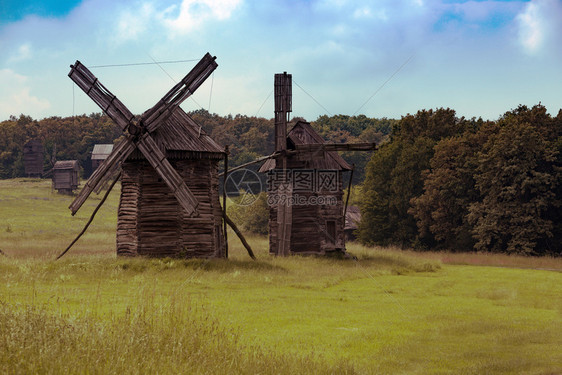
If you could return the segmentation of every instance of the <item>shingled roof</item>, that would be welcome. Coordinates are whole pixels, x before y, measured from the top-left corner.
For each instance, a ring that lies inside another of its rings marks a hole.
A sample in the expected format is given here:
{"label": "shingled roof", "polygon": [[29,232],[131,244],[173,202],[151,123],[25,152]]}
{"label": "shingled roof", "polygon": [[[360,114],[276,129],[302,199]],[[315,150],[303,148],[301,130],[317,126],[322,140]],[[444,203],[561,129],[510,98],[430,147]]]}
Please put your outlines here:
{"label": "shingled roof", "polygon": [[95,144],[92,151],[91,159],[94,160],[105,160],[109,155],[113,149],[113,144]]}
{"label": "shingled roof", "polygon": [[78,169],[79,165],[77,160],[64,160],[62,161],[57,161],[54,165],[54,170],[61,170],[74,169]]}
{"label": "shingled roof", "polygon": [[[289,132],[287,136],[287,148],[290,150],[295,150],[295,145],[302,144],[322,144],[326,143],[325,141],[312,127],[309,122],[302,121],[298,121]],[[336,151],[328,151],[324,153],[324,157],[315,157],[305,161],[306,169],[331,170],[342,170],[347,171],[352,169],[352,166],[347,163]],[[268,159],[261,167],[259,171],[262,172],[266,172],[272,169],[276,168],[276,159]]]}
{"label": "shingled roof", "polygon": [[[225,149],[218,144],[184,111],[179,106],[166,121],[164,124],[151,133],[154,140],[162,150],[166,152],[169,157],[181,157],[179,153],[186,152],[197,153],[197,157],[203,157],[203,153],[214,158],[221,158]],[[144,158],[138,149],[131,154],[130,158],[135,159]]]}

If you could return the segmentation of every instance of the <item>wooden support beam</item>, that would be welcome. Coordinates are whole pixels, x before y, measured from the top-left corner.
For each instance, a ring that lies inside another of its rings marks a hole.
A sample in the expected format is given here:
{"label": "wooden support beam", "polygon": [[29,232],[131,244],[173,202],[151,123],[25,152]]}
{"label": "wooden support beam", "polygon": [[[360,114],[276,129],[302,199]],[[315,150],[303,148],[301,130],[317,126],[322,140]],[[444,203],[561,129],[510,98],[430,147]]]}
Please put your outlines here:
{"label": "wooden support beam", "polygon": [[299,144],[295,145],[296,152],[305,152],[328,151],[368,151],[377,149],[376,143],[348,143],[344,144],[330,143],[324,143],[322,144],[318,143],[314,144]]}
{"label": "wooden support beam", "polygon": [[233,230],[237,235],[245,248],[248,252],[249,256],[254,260],[256,260],[256,258],[250,246],[243,235],[233,221],[226,215],[224,217],[226,222]]}
{"label": "wooden support beam", "polygon": [[224,155],[225,153],[224,162],[223,185],[223,216],[224,220],[223,225],[224,236],[225,246],[225,256],[228,260],[228,245],[227,228],[227,224],[226,220],[227,216],[227,205],[226,201],[227,197],[226,188],[228,173],[228,164],[229,146],[227,145],[225,146]]}
{"label": "wooden support beam", "polygon": [[112,189],[119,179],[121,175],[121,173],[119,173],[108,189],[104,196],[100,202],[91,215],[89,220],[88,221],[85,225],[83,229],[78,235],[70,244],[56,259],[57,260],[59,259],[67,253],[70,249],[86,231],[89,226],[93,220],[98,211],[101,207],[109,195]]}
{"label": "wooden support beam", "polygon": [[355,165],[353,163],[351,171],[348,185],[348,189],[346,199],[343,216],[344,218],[344,227],[345,225],[345,220],[349,201],[351,192],[352,181]]}
{"label": "wooden support beam", "polygon": [[[255,160],[238,166],[230,169],[229,172],[230,173],[243,168],[250,165],[258,163],[264,161],[268,159],[274,158],[280,155],[280,153],[278,152],[274,152],[273,154],[255,159]],[[219,177],[224,175],[225,172],[220,172]]]}

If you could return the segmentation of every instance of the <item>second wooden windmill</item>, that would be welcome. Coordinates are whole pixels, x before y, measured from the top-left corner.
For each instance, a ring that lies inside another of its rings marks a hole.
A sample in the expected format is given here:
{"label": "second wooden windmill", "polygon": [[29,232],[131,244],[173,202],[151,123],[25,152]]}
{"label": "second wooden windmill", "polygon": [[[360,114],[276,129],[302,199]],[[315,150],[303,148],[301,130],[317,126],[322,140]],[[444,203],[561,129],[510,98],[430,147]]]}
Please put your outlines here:
{"label": "second wooden windmill", "polygon": [[352,167],[336,151],[368,151],[376,149],[376,144],[371,143],[349,144],[328,144],[306,121],[297,121],[287,133],[287,126],[292,106],[292,76],[286,73],[275,75],[275,151],[261,167],[260,172],[268,172],[269,234],[270,254],[285,256],[292,254],[315,254],[322,255],[330,253],[345,253],[345,235],[344,230],[346,205],[343,201],[342,172],[352,171]]}
{"label": "second wooden windmill", "polygon": [[109,179],[120,173],[122,182],[117,225],[117,254],[122,255],[138,255],[186,257],[225,257],[225,242],[222,224],[223,212],[219,202],[218,183],[218,163],[225,155],[223,149],[208,136],[179,105],[193,93],[217,67],[214,57],[207,53],[191,71],[164,96],[158,103],[138,117],[133,115],[118,98],[103,86],[91,72],[78,61],[71,68],[69,76],[124,132],[124,139],[115,146],[110,154],[95,171],[70,206],[73,216],[93,191],[99,191]]}

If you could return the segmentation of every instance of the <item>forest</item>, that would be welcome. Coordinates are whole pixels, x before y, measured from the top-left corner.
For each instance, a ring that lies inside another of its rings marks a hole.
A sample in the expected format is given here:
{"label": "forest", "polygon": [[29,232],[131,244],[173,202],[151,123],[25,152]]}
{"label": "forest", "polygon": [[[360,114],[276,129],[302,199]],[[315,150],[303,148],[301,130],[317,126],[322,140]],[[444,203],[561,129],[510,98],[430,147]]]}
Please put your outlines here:
{"label": "forest", "polygon": [[393,129],[390,141],[386,143],[374,154],[367,167],[361,206],[363,215],[359,230],[359,237],[363,243],[384,245],[393,244],[420,249],[445,249],[451,251],[476,251],[531,255],[562,255],[562,221],[560,208],[562,201],[561,169],[562,165],[562,109],[555,118],[548,114],[546,108],[540,104],[531,108],[520,106],[506,113],[496,121],[458,118],[453,109],[423,110],[414,115],[404,116]]}
{"label": "forest", "polygon": [[[354,191],[363,215],[357,235],[360,242],[370,245],[392,245],[419,250],[477,251],[532,255],[562,255],[562,223],[560,209],[562,202],[562,111],[555,117],[550,115],[545,107],[539,104],[530,108],[522,105],[506,113],[495,121],[460,117],[451,109],[421,110],[398,120],[339,115],[318,117],[311,125],[329,142],[376,142],[380,149],[372,154],[361,152],[342,153],[343,158],[355,165],[354,183],[360,186]],[[45,171],[49,168],[56,147],[56,160],[77,159],[84,168],[84,178],[89,175],[89,155],[95,143],[115,143],[123,132],[104,115],[94,114],[69,117],[53,117],[37,120],[21,115],[0,123],[0,179],[24,177],[23,158],[23,144],[31,139],[40,138],[45,146]],[[189,113],[218,144],[230,146],[229,165],[235,166],[271,153],[273,149],[273,120],[241,115],[222,116],[200,110]],[[250,210],[249,214],[262,212],[264,210]],[[246,215],[249,222],[256,219]]]}

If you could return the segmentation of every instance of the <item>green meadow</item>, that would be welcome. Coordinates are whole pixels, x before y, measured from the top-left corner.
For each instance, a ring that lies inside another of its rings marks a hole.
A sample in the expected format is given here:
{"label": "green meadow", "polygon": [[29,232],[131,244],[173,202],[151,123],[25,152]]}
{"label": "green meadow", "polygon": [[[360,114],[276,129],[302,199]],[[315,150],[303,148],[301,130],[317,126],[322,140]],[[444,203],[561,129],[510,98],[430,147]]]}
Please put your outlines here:
{"label": "green meadow", "polygon": [[358,260],[308,257],[271,258],[267,253],[267,237],[247,236],[259,260],[251,260],[233,233],[229,233],[230,260],[129,259],[115,257],[115,228],[119,190],[117,186],[83,238],[60,261],[53,260],[79,233],[102,196],[92,196],[74,218],[67,208],[73,198],[52,192],[49,180],[0,180],[0,248],[5,255],[0,255],[0,373],[14,374],[41,373],[92,373],[96,374],[161,373],[323,374],[327,373],[378,374],[562,374],[562,259],[513,257],[486,254],[418,253],[396,249],[368,248],[352,243],[347,248]]}

